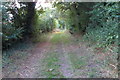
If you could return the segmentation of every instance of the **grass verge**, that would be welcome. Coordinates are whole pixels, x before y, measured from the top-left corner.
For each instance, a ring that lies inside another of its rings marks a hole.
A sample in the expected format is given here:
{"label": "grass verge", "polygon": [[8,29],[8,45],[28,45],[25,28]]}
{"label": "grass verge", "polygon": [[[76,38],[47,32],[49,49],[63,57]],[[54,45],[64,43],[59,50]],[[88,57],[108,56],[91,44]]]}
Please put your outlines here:
{"label": "grass verge", "polygon": [[50,38],[48,37],[52,34],[50,33],[44,33],[39,35],[38,35],[31,40],[35,43],[40,42],[45,42]]}
{"label": "grass verge", "polygon": [[84,57],[79,57],[76,55],[74,54],[76,53],[69,53],[69,56],[71,60],[72,64],[73,65],[75,69],[79,69],[84,68],[84,67],[86,64],[86,62],[84,61],[86,61]]}
{"label": "grass verge", "polygon": [[43,61],[45,67],[43,71],[43,74],[46,75],[47,78],[58,78],[63,77],[60,72],[59,69],[60,65],[58,64],[58,60],[57,53],[48,53],[46,57]]}
{"label": "grass verge", "polygon": [[70,34],[63,32],[65,33],[55,33],[53,34],[53,38],[51,39],[51,43],[55,44],[60,43],[61,43],[61,42],[65,44],[69,44],[70,42]]}

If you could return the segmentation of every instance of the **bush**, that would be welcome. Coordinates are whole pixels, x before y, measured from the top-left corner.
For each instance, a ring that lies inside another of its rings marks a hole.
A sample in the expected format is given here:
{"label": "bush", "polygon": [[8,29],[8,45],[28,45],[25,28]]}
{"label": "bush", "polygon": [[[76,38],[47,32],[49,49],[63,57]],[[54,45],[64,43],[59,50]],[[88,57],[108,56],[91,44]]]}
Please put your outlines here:
{"label": "bush", "polygon": [[15,4],[13,3],[3,3],[2,6],[3,4],[2,9],[2,30],[1,37],[2,35],[3,48],[6,48],[12,44],[17,40],[21,38],[22,36],[22,35],[23,30],[24,32],[23,27],[19,26],[15,26],[15,23],[14,18],[12,12],[15,8],[16,10],[16,7],[12,6]]}
{"label": "bush", "polygon": [[83,37],[86,39],[90,41],[97,42],[98,42],[98,46],[101,47],[106,47],[112,44],[114,44],[118,45],[118,27],[119,23],[118,18],[119,14],[118,16],[119,12],[119,3],[97,3],[93,8],[93,10],[88,13],[91,15],[90,19],[90,23],[87,28],[86,31],[87,32],[85,36]]}
{"label": "bush", "polygon": [[46,33],[52,31],[54,28],[54,19],[50,17],[50,11],[48,8],[45,12],[42,8],[40,10],[36,10],[36,13],[34,19],[35,23],[34,21],[33,35],[36,36],[38,36],[42,34],[42,33]]}

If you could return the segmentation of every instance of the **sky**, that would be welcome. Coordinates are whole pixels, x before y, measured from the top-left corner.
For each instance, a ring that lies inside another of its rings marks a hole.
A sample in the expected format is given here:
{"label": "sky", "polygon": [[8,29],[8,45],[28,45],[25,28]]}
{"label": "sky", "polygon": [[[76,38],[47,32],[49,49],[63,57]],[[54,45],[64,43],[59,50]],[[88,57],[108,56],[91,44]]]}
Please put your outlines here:
{"label": "sky", "polygon": [[[47,2],[45,1],[47,0],[37,0],[37,2],[35,8],[38,9],[39,9],[40,4],[43,8],[47,7],[52,8],[52,4]],[[20,8],[20,4],[16,1],[18,0],[15,0],[15,2],[18,8]]]}
{"label": "sky", "polygon": [[38,0],[36,4],[35,8],[39,9],[40,4],[43,8],[47,7],[52,8],[52,4],[47,2],[45,1],[47,0]]}

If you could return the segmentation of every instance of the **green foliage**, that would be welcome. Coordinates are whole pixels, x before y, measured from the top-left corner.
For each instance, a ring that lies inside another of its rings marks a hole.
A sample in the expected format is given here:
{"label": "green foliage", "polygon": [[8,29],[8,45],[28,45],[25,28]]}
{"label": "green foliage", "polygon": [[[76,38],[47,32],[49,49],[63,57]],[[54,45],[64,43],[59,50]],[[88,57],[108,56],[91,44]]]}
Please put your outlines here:
{"label": "green foliage", "polygon": [[34,16],[34,12],[35,4],[34,2],[26,3],[28,2],[23,2],[17,3],[17,6],[15,2],[3,2],[2,5],[2,24],[3,32],[1,32],[1,36],[3,37],[3,48],[8,48],[8,46],[14,44],[12,43],[18,42],[21,38],[25,38],[25,36],[29,36],[32,31],[32,27],[31,27],[33,23],[32,22]]}
{"label": "green foliage", "polygon": [[74,68],[77,69],[85,68],[83,66],[87,65],[86,64],[86,60],[85,62],[86,58],[84,57],[79,57],[74,53],[69,53],[70,58]]}
{"label": "green foliage", "polygon": [[51,52],[49,52],[46,56],[46,57],[43,62],[43,63],[47,63],[43,65],[45,65],[45,68],[43,74],[47,76],[49,78],[54,78],[63,77],[63,74],[62,76],[59,70],[60,66],[58,63],[58,58],[57,53]]}
{"label": "green foliage", "polygon": [[64,44],[69,44],[70,42],[70,40],[69,40],[71,36],[70,34],[66,33],[63,31],[61,31],[61,32],[53,34],[51,41],[53,44],[63,43]]}
{"label": "green foliage", "polygon": [[35,22],[34,23],[33,34],[34,36],[38,36],[42,34],[43,33],[49,32],[53,30],[55,26],[54,25],[54,19],[49,15],[53,14],[51,12],[53,11],[49,9],[43,10],[43,8],[39,9],[41,10],[36,10],[36,13],[34,18]]}
{"label": "green foliage", "polygon": [[119,23],[118,18],[119,14],[118,16],[119,12],[119,3],[96,3],[96,4],[93,8],[93,10],[88,13],[91,15],[90,19],[90,23],[87,28],[86,31],[87,32],[85,36],[84,35],[85,39],[86,39],[93,42],[99,42],[96,44],[100,47],[106,47],[111,44],[116,44],[117,46],[118,42],[118,25]]}
{"label": "green foliage", "polygon": [[89,4],[91,3],[85,3],[71,2],[67,3],[59,2],[60,3],[56,3],[54,4],[58,11],[60,16],[59,16],[63,22],[64,21],[66,22],[64,23],[69,30],[74,33],[77,32],[84,32],[88,23],[89,19],[89,15],[85,13],[87,12],[92,8],[90,7],[94,4],[93,3]]}
{"label": "green foliage", "polygon": [[13,15],[13,11],[16,12],[13,10],[17,9],[14,5],[13,7],[14,3],[3,3],[2,10],[2,27],[3,31],[2,29],[3,32],[1,34],[3,38],[2,41],[3,39],[3,48],[4,48],[10,45],[16,41],[18,39],[22,37],[22,34],[21,34],[24,30],[23,31],[23,27],[22,27],[18,24],[17,24],[15,20],[17,20],[13,18],[15,18],[15,14],[14,16],[15,12]]}
{"label": "green foliage", "polygon": [[54,44],[61,43],[61,39],[60,36],[61,38],[61,33],[57,33],[59,34],[54,34],[51,40],[52,43]]}

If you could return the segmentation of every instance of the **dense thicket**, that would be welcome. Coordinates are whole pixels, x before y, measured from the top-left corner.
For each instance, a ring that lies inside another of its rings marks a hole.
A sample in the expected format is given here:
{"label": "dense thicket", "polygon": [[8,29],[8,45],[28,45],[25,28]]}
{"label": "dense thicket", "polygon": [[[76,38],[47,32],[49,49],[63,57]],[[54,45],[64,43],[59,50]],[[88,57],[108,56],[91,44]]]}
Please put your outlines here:
{"label": "dense thicket", "polygon": [[32,20],[34,16],[35,8],[35,3],[33,2],[28,2],[24,3],[26,2],[22,3],[24,2],[18,3],[17,6],[15,2],[3,2],[2,5],[2,28],[3,30],[1,34],[3,38],[2,40],[3,42],[3,48],[6,48],[16,42],[24,36],[26,36],[24,35],[30,36],[26,34],[28,34],[31,33],[32,29]]}
{"label": "dense thicket", "polygon": [[52,15],[52,11],[54,11],[48,8],[44,9],[41,7],[38,11],[37,9],[35,14],[34,21],[34,26],[33,33],[34,37],[39,37],[42,33],[46,33],[52,31],[55,27],[54,20]]}
{"label": "dense thicket", "polygon": [[24,20],[22,19],[24,15],[22,17],[19,10],[15,5],[14,3],[2,3],[2,33],[0,34],[2,34],[3,48],[9,46],[10,44],[11,43],[12,43],[19,38],[21,38],[22,35],[21,34],[23,31],[23,25],[25,25],[21,23],[23,22],[19,22]]}
{"label": "dense thicket", "polygon": [[120,17],[119,4],[120,3],[97,3],[97,4],[93,6],[93,10],[88,13],[91,15],[89,23],[87,29],[86,27],[86,32],[87,32],[85,36],[88,40],[94,42],[98,42],[98,46],[100,47],[104,46],[102,47],[106,47],[111,44],[115,44],[118,45],[118,32],[119,22],[118,18]]}

